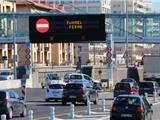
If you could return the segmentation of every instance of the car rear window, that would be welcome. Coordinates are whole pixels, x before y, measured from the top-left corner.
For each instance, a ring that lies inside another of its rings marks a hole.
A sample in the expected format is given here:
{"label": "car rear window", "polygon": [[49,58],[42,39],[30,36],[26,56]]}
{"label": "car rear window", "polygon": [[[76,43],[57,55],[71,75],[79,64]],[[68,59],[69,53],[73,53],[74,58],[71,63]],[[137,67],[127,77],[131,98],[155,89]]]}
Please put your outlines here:
{"label": "car rear window", "polygon": [[59,84],[52,84],[54,85],[50,85],[49,88],[52,89],[62,89],[66,86],[65,85]]}
{"label": "car rear window", "polygon": [[148,82],[144,83],[140,83],[140,88],[153,88],[153,83],[149,83]]}
{"label": "car rear window", "polygon": [[117,97],[114,102],[114,104],[118,105],[116,104],[121,105],[128,105],[139,106],[140,104],[140,99],[136,97]]}
{"label": "car rear window", "polygon": [[128,83],[117,83],[115,87],[115,90],[119,90],[119,89],[123,90],[130,89],[130,84]]}
{"label": "car rear window", "polygon": [[6,93],[2,91],[0,91],[0,100],[4,100],[6,97]]}
{"label": "car rear window", "polygon": [[72,75],[71,74],[70,79],[82,79],[82,76],[80,75]]}
{"label": "car rear window", "polygon": [[84,86],[81,84],[67,84],[65,87],[65,89],[80,89]]}

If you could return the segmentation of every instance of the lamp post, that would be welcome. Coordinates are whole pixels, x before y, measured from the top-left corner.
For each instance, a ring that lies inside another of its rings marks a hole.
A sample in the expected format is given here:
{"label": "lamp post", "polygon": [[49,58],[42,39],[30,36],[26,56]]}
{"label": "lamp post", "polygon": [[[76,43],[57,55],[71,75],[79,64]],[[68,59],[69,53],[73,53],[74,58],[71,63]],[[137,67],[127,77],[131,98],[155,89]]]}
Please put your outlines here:
{"label": "lamp post", "polygon": [[15,8],[15,2],[17,1],[14,0],[12,1],[13,5],[13,10],[12,8],[13,16],[13,62],[14,72],[13,70],[14,74],[14,79],[18,78],[17,77],[16,64],[16,47],[15,34],[15,10],[14,12]]}
{"label": "lamp post", "polygon": [[125,5],[124,3],[125,8],[124,6],[126,15],[125,24],[125,41],[126,39],[125,44],[125,54],[126,58],[125,59],[127,69],[128,67],[128,10],[127,6],[128,8],[128,3],[127,2],[129,1],[125,0]]}

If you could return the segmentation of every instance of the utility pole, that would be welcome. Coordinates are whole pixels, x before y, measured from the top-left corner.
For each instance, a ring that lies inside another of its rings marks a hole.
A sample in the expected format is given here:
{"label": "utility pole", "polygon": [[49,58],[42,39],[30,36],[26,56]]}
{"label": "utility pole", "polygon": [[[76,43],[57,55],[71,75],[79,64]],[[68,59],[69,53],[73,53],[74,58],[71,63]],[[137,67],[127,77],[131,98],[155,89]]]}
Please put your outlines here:
{"label": "utility pole", "polygon": [[125,5],[124,3],[125,7],[124,6],[126,15],[125,24],[125,38],[126,36],[125,40],[126,38],[125,45],[125,59],[127,69],[128,67],[128,7],[127,9],[128,5],[128,1],[126,0],[125,1]]}
{"label": "utility pole", "polygon": [[16,47],[15,34],[15,4],[16,4],[15,0],[12,1],[13,7],[12,11],[13,13],[13,62],[14,72],[13,70],[14,74],[14,79],[18,78],[17,77],[16,64]]}

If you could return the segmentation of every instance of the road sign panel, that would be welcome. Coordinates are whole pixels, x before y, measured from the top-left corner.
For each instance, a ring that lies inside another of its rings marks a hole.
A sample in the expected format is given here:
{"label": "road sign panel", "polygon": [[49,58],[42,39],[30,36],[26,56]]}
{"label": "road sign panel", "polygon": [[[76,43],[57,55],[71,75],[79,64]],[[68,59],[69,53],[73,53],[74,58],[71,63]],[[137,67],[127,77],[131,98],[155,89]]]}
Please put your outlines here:
{"label": "road sign panel", "polygon": [[25,63],[26,65],[30,65],[31,63],[31,61],[30,60],[26,60]]}
{"label": "road sign panel", "polygon": [[25,53],[28,54],[30,53],[30,49],[28,47],[26,50],[25,48]]}
{"label": "road sign panel", "polygon": [[106,50],[109,51],[111,51],[113,49],[109,46],[107,46]]}
{"label": "road sign panel", "polygon": [[25,57],[27,57],[25,58],[29,60],[31,57],[28,53]]}
{"label": "road sign panel", "polygon": [[107,57],[111,58],[112,55],[111,52],[107,52]]}
{"label": "road sign panel", "polygon": [[42,18],[38,20],[37,19],[36,25],[36,29],[38,32],[43,33],[47,32],[49,29],[49,23],[47,19]]}
{"label": "road sign panel", "polygon": [[113,59],[107,59],[106,63],[107,62],[109,64],[111,64],[112,60]]}

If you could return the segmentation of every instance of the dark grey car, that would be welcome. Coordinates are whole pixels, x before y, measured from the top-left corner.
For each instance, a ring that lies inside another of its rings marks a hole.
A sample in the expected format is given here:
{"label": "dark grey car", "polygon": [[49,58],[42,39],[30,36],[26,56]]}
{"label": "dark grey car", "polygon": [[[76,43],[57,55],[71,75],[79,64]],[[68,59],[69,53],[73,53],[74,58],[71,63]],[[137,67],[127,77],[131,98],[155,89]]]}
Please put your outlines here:
{"label": "dark grey car", "polygon": [[13,90],[0,90],[0,115],[5,114],[6,114],[7,118],[10,119],[15,115],[19,115],[23,117],[26,116],[27,111],[25,101],[24,103],[24,98],[19,95],[17,91]]}
{"label": "dark grey car", "polygon": [[87,84],[83,83],[68,83],[65,87],[63,92],[62,103],[64,105],[68,103],[66,102],[71,102],[75,104],[77,102],[83,102],[86,106],[87,104],[87,96],[91,102],[94,102],[94,104],[97,104],[98,100],[98,94],[97,90],[92,87],[94,86],[87,86]]}

